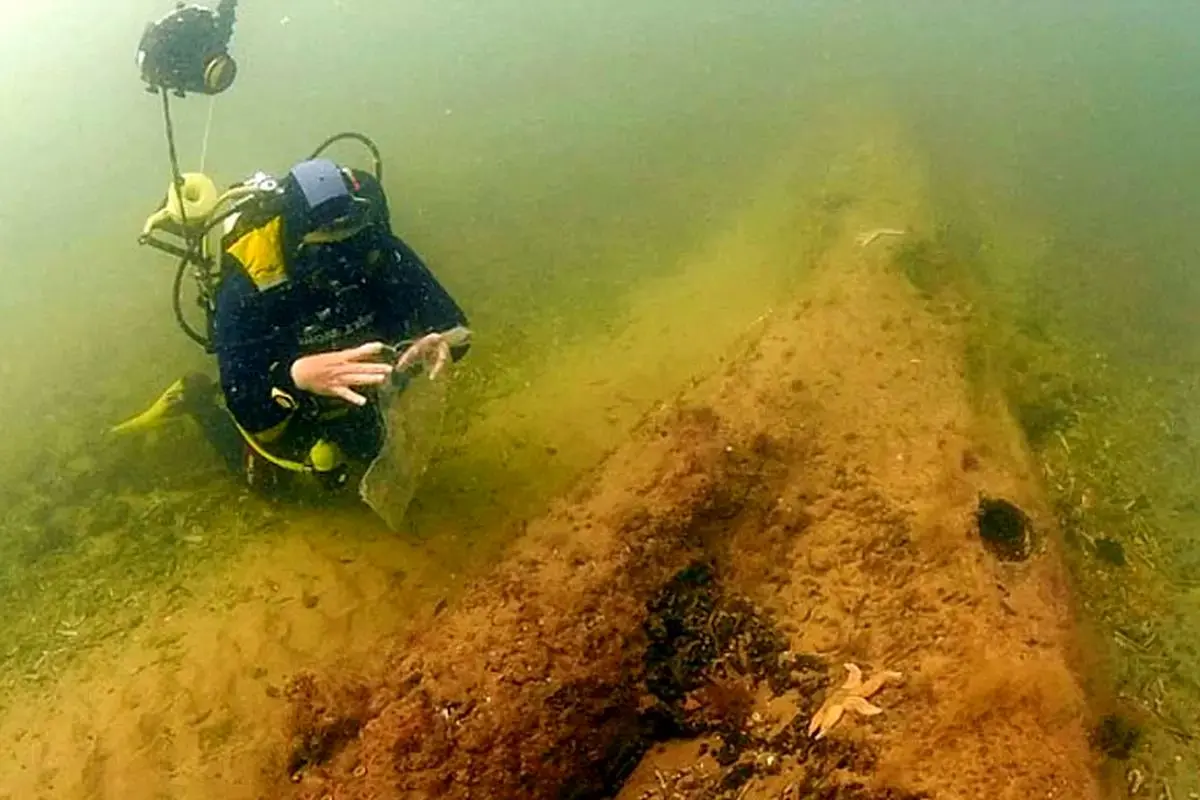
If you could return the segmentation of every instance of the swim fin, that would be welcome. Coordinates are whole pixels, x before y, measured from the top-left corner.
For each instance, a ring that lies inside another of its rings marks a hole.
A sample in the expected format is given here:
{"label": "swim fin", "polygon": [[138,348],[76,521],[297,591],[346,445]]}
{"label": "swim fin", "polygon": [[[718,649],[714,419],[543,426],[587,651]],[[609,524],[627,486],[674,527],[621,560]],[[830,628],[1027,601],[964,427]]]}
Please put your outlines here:
{"label": "swim fin", "polygon": [[123,434],[150,430],[168,420],[177,417],[186,412],[189,404],[200,400],[202,396],[212,394],[215,390],[212,380],[205,375],[193,373],[172,383],[145,411],[109,429],[110,434]]}

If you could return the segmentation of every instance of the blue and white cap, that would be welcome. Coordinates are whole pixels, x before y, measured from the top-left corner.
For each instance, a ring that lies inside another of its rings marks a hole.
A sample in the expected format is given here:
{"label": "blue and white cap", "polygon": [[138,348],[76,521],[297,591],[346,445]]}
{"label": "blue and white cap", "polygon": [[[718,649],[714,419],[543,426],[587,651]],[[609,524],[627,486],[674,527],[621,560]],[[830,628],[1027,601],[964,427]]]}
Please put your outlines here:
{"label": "blue and white cap", "polygon": [[302,209],[310,230],[331,227],[342,227],[337,223],[347,217],[354,216],[354,198],[348,187],[342,170],[332,161],[325,159],[315,159],[298,163],[289,173],[302,199]]}

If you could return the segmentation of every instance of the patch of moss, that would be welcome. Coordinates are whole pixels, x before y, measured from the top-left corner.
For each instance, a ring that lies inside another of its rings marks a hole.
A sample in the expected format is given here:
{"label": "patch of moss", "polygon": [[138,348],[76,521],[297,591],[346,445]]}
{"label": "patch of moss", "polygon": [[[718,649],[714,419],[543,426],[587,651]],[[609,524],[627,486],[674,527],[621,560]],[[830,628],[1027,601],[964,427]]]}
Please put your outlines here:
{"label": "patch of moss", "polygon": [[1043,401],[1018,401],[1014,404],[1013,412],[1031,447],[1038,449],[1056,433],[1065,431],[1069,426],[1071,418],[1070,411],[1053,397]]}
{"label": "patch of moss", "polygon": [[957,274],[957,261],[949,250],[937,241],[925,238],[910,238],[901,242],[894,252],[893,263],[916,289],[924,296],[931,296],[948,287],[954,280]]}
{"label": "patch of moss", "polygon": [[1107,757],[1119,760],[1128,760],[1141,740],[1142,733],[1141,728],[1125,717],[1115,714],[1111,714],[1104,717],[1091,732],[1090,740],[1093,748]]}

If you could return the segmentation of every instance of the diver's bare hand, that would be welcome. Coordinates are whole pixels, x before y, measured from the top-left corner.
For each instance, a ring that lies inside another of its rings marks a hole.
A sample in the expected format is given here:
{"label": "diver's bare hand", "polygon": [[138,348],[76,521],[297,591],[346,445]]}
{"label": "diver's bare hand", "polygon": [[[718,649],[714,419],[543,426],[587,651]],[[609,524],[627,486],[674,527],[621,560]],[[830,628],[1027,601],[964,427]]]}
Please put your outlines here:
{"label": "diver's bare hand", "polygon": [[449,337],[443,333],[430,333],[414,342],[399,358],[395,368],[401,372],[422,359],[433,362],[429,372],[430,379],[435,379],[445,366],[451,356],[451,343]]}
{"label": "diver's bare hand", "polygon": [[306,356],[294,361],[290,370],[293,381],[299,389],[319,395],[338,398],[357,406],[364,406],[368,400],[354,388],[379,385],[387,380],[393,369],[391,365],[373,360],[386,349],[381,342],[371,342],[355,348]]}

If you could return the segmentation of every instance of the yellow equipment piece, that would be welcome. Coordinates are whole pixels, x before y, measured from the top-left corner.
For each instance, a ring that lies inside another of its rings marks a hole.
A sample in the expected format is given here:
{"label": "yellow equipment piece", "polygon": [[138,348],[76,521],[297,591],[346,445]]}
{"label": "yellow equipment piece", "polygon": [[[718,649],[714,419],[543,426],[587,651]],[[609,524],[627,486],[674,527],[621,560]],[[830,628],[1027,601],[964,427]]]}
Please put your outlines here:
{"label": "yellow equipment piece", "polygon": [[168,187],[164,207],[148,218],[143,229],[144,236],[169,220],[179,225],[194,227],[206,222],[216,207],[221,198],[213,181],[203,173],[183,173],[181,185],[177,188],[173,181]]}
{"label": "yellow equipment piece", "polygon": [[250,448],[266,461],[284,470],[299,473],[322,473],[331,472],[343,464],[342,453],[336,444],[323,439],[318,440],[310,449],[307,460],[303,463],[283,458],[268,451],[259,438],[247,431],[234,420],[234,424]]}
{"label": "yellow equipment piece", "polygon": [[220,93],[228,89],[234,81],[237,73],[237,65],[233,58],[226,53],[211,58],[205,66],[204,75],[204,85],[206,93],[213,95]]}
{"label": "yellow equipment piece", "polygon": [[150,407],[141,413],[111,428],[109,433],[116,434],[122,434],[139,431],[144,431],[155,427],[173,415],[183,397],[185,387],[183,379],[179,379],[170,385],[154,402]]}
{"label": "yellow equipment piece", "polygon": [[[265,460],[283,470],[299,473],[331,473],[343,464],[344,456],[336,443],[321,438],[310,448],[306,462],[293,461],[271,453],[264,444],[262,435],[257,436],[247,431],[231,417],[233,423],[249,447]],[[109,429],[109,433],[118,435],[147,431],[174,417],[184,397],[185,383],[183,378],[173,383],[143,412]],[[267,433],[279,433],[273,430]]]}
{"label": "yellow equipment piece", "polygon": [[[146,219],[141,236],[146,237],[154,230],[169,221],[182,225],[186,214],[187,228],[198,229],[206,228],[218,210],[227,205],[235,205],[248,197],[258,193],[259,189],[252,185],[237,185],[218,195],[215,184],[206,176],[200,173],[183,173],[182,192],[177,192],[174,183],[168,185],[166,205]],[[179,199],[182,194],[182,205]]]}
{"label": "yellow equipment piece", "polygon": [[314,471],[323,473],[332,471],[340,465],[342,459],[340,451],[336,444],[320,438],[311,448],[309,454],[309,463]]}

